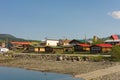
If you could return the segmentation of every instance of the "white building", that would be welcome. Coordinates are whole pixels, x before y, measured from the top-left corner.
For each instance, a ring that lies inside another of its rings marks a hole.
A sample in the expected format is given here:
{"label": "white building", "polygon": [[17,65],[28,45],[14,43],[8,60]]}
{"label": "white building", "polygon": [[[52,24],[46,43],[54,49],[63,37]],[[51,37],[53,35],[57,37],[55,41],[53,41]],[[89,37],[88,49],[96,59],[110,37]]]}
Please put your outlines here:
{"label": "white building", "polygon": [[46,42],[46,46],[57,46],[59,42],[59,40],[51,39],[47,39]]}
{"label": "white building", "polygon": [[114,45],[118,45],[116,44],[120,43],[120,40],[118,36],[116,35],[111,35],[109,39],[104,41],[106,43],[107,43]]}

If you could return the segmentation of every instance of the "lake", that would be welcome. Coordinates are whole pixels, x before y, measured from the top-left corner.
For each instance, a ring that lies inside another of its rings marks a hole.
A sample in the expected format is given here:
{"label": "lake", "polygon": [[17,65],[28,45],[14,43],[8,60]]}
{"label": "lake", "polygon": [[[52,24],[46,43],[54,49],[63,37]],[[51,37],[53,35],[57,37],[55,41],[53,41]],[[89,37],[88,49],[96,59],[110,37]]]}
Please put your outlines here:
{"label": "lake", "polygon": [[64,74],[51,73],[47,72],[40,72],[36,71],[28,70],[17,68],[12,68],[4,67],[0,67],[0,80],[81,80],[83,79],[74,78],[72,75]]}

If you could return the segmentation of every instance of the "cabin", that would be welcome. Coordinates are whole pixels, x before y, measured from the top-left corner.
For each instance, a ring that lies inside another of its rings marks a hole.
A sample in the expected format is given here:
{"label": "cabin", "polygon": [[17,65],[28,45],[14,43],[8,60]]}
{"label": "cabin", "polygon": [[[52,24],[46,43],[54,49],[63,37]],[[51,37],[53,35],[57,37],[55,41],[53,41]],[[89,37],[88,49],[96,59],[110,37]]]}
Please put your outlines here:
{"label": "cabin", "polygon": [[11,46],[12,44],[11,49],[14,50],[24,50],[28,49],[31,45],[31,42],[11,42]]}
{"label": "cabin", "polygon": [[45,52],[48,53],[54,53],[52,54],[57,53],[63,53],[64,52],[63,47],[59,46],[46,46],[45,48]]}
{"label": "cabin", "polygon": [[88,44],[78,44],[74,46],[74,51],[77,52],[86,51],[90,51],[90,45]]}
{"label": "cabin", "polygon": [[80,40],[74,39],[70,41],[69,44],[72,45],[77,45],[82,43],[86,44],[84,43],[88,43],[88,41],[86,40]]}
{"label": "cabin", "polygon": [[74,47],[70,45],[65,45],[67,46],[61,46],[63,47],[63,51],[66,52],[73,52],[74,51]]}
{"label": "cabin", "polygon": [[97,45],[92,45],[90,48],[90,52],[93,53],[106,53],[111,51],[112,49],[112,45],[110,44],[95,44]]}

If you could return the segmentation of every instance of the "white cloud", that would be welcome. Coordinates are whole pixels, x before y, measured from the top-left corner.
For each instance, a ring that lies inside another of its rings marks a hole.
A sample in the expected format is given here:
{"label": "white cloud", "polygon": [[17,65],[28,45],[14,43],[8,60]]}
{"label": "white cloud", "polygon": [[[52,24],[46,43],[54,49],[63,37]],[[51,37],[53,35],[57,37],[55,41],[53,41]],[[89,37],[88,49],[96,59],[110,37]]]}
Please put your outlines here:
{"label": "white cloud", "polygon": [[110,13],[107,13],[111,16],[116,19],[120,19],[120,11],[114,11]]}

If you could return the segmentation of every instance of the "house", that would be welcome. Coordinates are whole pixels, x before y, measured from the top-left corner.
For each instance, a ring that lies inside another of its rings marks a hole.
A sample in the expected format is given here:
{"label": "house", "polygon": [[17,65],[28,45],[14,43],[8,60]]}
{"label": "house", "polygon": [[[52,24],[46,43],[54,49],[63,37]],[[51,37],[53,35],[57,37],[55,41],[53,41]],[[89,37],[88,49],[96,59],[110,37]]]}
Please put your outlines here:
{"label": "house", "polygon": [[90,52],[93,53],[106,53],[111,51],[112,49],[112,45],[110,44],[95,44],[97,45],[92,45],[90,48]]}
{"label": "house", "polygon": [[86,51],[90,51],[90,45],[89,44],[85,44],[81,43],[83,44],[78,44],[74,46],[74,50],[75,52]]}
{"label": "house", "polygon": [[34,48],[34,52],[39,53],[63,53],[64,52],[64,48],[60,46],[35,46]]}
{"label": "house", "polygon": [[75,45],[83,43],[86,44],[84,43],[88,43],[87,40],[80,40],[74,39],[70,41],[69,44],[71,45]]}
{"label": "house", "polygon": [[51,39],[46,39],[46,46],[57,46],[59,42],[59,40]]}
{"label": "house", "polygon": [[6,46],[5,42],[0,42],[0,47],[2,47],[2,48],[6,47]]}
{"label": "house", "polygon": [[34,48],[34,52],[39,53],[44,53],[45,51],[45,46],[35,46]]}
{"label": "house", "polygon": [[42,46],[46,46],[46,41],[41,41],[40,44]]}
{"label": "house", "polygon": [[63,53],[64,52],[63,47],[57,46],[46,46],[45,48],[45,52],[48,53]]}
{"label": "house", "polygon": [[71,40],[65,39],[60,39],[58,45],[61,46],[66,46],[71,45],[69,44]]}
{"label": "house", "polygon": [[13,50],[25,50],[30,47],[31,43],[32,42],[11,42],[12,47],[10,48]]}
{"label": "house", "polygon": [[108,38],[110,39],[108,39],[103,42],[110,44],[115,45],[119,43],[120,43],[120,40],[118,36],[116,35],[112,35]]}
{"label": "house", "polygon": [[70,45],[63,45],[65,46],[61,46],[63,47],[63,51],[66,52],[73,52],[74,51],[74,47]]}

